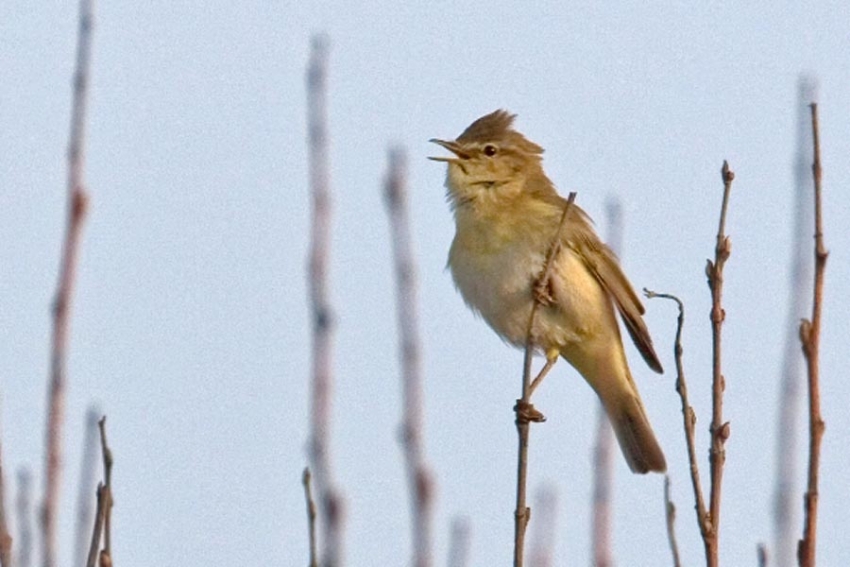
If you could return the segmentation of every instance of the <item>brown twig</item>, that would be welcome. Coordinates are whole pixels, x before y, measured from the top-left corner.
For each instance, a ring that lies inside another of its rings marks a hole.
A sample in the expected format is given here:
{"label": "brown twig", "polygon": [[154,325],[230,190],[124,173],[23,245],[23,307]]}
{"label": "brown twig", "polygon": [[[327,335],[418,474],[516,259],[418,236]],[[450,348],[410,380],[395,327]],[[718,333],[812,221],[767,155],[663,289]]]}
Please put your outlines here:
{"label": "brown twig", "polygon": [[105,559],[111,563],[111,513],[113,505],[111,478],[113,463],[113,455],[107,443],[105,425],[107,416],[103,416],[98,423],[100,431],[101,446],[103,458],[104,472],[104,488],[106,502],[104,520],[104,545],[100,557],[100,562],[102,567]]}
{"label": "brown twig", "polygon": [[67,182],[68,204],[65,236],[63,241],[57,287],[53,308],[53,322],[46,435],[45,490],[42,512],[43,550],[44,567],[54,567],[56,560],[57,523],[62,453],[61,447],[66,385],[66,365],[69,328],[69,318],[82,224],[87,208],[87,197],[83,183],[85,126],[90,65],[91,40],[93,23],[92,0],[80,0],[78,38],[73,86],[73,95],[68,154],[68,173]]}
{"label": "brown twig", "polygon": [[88,556],[90,543],[90,531],[94,515],[94,502],[92,498],[92,487],[96,486],[97,451],[98,447],[98,430],[99,413],[94,407],[90,407],[86,413],[84,430],[85,431],[78,489],[75,554],[75,564],[83,564]]}
{"label": "brown twig", "polygon": [[415,567],[429,567],[432,563],[432,547],[431,528],[433,484],[431,474],[425,463],[422,440],[423,430],[423,401],[420,346],[416,291],[416,279],[411,240],[407,201],[406,172],[406,156],[401,148],[391,149],[388,158],[389,165],[384,185],[384,197],[389,217],[396,278],[396,295],[397,317],[400,334],[400,357],[402,368],[402,383],[403,405],[401,431],[401,441],[404,451],[410,499],[412,540],[413,544],[412,563]]}
{"label": "brown twig", "polygon": [[684,322],[684,306],[682,301],[674,295],[654,292],[644,288],[644,293],[647,298],[661,298],[675,301],[678,307],[677,329],[674,344],[674,355],[677,373],[676,390],[680,397],[690,470],[690,474],[694,494],[696,515],[702,539],[707,549],[711,526],[703,494],[696,451],[695,433],[696,415],[689,402],[687,385],[684,372],[683,359],[682,335]]}
{"label": "brown twig", "polygon": [[9,532],[7,522],[5,490],[5,475],[4,468],[2,464],[2,444],[0,444],[0,567],[12,567],[13,563],[12,556],[12,538]]}
{"label": "brown twig", "polygon": [[311,482],[311,476],[309,467],[305,467],[302,476],[302,483],[304,490],[307,514],[308,522],[309,546],[309,567],[318,567],[316,533],[316,505],[312,495]]}
{"label": "brown twig", "polygon": [[670,492],[670,479],[669,475],[665,475],[664,491],[665,513],[668,540],[673,560],[674,567],[681,567],[681,563],[679,550],[675,533],[675,523],[676,509],[674,504],[671,499]]}
{"label": "brown twig", "polygon": [[759,543],[757,546],[757,553],[758,567],[768,567],[768,553],[765,544]]}
{"label": "brown twig", "polygon": [[803,75],[798,84],[796,150],[794,168],[794,195],[791,267],[789,275],[789,287],[786,335],[780,374],[775,461],[776,465],[776,482],[773,513],[774,532],[772,555],[776,567],[790,567],[796,564],[797,535],[799,514],[797,488],[800,466],[799,441],[804,359],[799,346],[799,324],[810,308],[813,266],[810,239],[814,230],[812,194],[811,156],[812,140],[809,103],[815,99],[817,89],[816,80]]}
{"label": "brown twig", "polygon": [[721,171],[724,189],[716,241],[714,262],[708,260],[706,267],[707,280],[712,296],[712,308],[710,317],[712,329],[712,420],[709,428],[711,437],[709,454],[710,470],[709,529],[708,538],[704,537],[708,567],[716,567],[718,562],[720,513],[723,469],[725,462],[725,444],[730,434],[729,422],[723,422],[723,395],[725,388],[725,378],[722,373],[721,363],[722,357],[722,327],[725,317],[725,312],[722,305],[723,271],[725,264],[731,253],[731,241],[724,231],[729,198],[734,174],[725,160]]}
{"label": "brown twig", "polygon": [[18,486],[18,491],[16,501],[17,525],[19,540],[17,556],[17,563],[18,567],[30,567],[32,563],[32,550],[33,546],[32,541],[32,498],[31,494],[32,484],[31,472],[25,468],[20,468],[17,474]]}
{"label": "brown twig", "polygon": [[328,295],[328,266],[331,235],[331,201],[329,183],[327,105],[328,42],[325,36],[314,36],[311,45],[311,53],[307,73],[310,189],[312,197],[312,220],[308,283],[312,313],[312,393],[310,454],[311,468],[315,477],[320,506],[320,528],[323,566],[335,567],[341,563],[342,499],[332,482],[329,448],[329,440],[331,420],[332,366],[332,342],[335,323]]}
{"label": "brown twig", "polygon": [[452,520],[449,542],[449,558],[447,563],[448,567],[467,567],[469,563],[471,537],[470,532],[471,532],[468,519],[460,517]]}
{"label": "brown twig", "polygon": [[[98,484],[96,492],[97,500],[97,510],[93,528],[86,567],[93,567],[97,564],[101,567],[111,567],[112,563],[111,556],[111,511],[113,504],[111,488],[111,475],[113,463],[112,452],[107,443],[105,426],[106,418],[104,415],[98,422],[100,434],[100,441],[104,470],[104,482]],[[103,548],[99,546],[103,539]]]}
{"label": "brown twig", "polygon": [[[593,566],[598,567],[609,567],[613,565],[611,529],[612,519],[612,493],[614,481],[614,434],[603,405],[599,402],[597,406],[597,417],[596,440],[593,456],[593,489],[591,546],[593,557]],[[608,233],[608,245],[615,254],[619,255],[622,247],[622,207],[618,199],[610,199],[606,204],[607,227]]]}
{"label": "brown twig", "polygon": [[542,422],[546,418],[530,404],[530,397],[534,387],[550,368],[552,361],[548,361],[536,379],[532,383],[531,376],[532,360],[535,347],[532,334],[537,311],[543,300],[544,294],[537,291],[548,289],[555,259],[561,248],[561,234],[576,196],[576,192],[571,192],[565,205],[558,229],[547,254],[542,273],[534,284],[535,292],[527,330],[523,372],[522,395],[514,407],[518,437],[517,482],[515,523],[514,567],[523,566],[525,534],[531,511],[526,505],[528,450],[530,422]]}
{"label": "brown twig", "polygon": [[803,537],[798,546],[798,560],[801,567],[815,567],[816,549],[819,471],[821,442],[825,427],[820,411],[819,356],[821,318],[825,269],[828,255],[823,239],[822,210],[822,178],[818,116],[816,103],[811,103],[814,160],[812,168],[814,182],[815,242],[815,262],[813,303],[811,320],[802,320],[800,327],[800,338],[807,367],[809,408],[809,457],[807,481],[807,488],[804,498],[804,526]]}

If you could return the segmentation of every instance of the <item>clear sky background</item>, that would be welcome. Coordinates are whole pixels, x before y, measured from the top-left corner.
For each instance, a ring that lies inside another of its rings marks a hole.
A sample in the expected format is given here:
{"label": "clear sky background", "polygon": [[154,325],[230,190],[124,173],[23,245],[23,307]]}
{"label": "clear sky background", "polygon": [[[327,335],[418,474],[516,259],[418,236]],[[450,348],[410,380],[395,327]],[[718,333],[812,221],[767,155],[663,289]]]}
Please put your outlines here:
{"label": "clear sky background", "polygon": [[[337,317],[332,458],[337,482],[347,498],[345,557],[349,565],[406,565],[409,546],[406,485],[397,434],[401,408],[389,235],[380,191],[388,145],[399,142],[409,151],[411,211],[419,275],[426,398],[426,452],[436,480],[436,565],[445,564],[451,518],[465,516],[471,524],[473,565],[508,565],[512,548],[516,435],[511,408],[518,394],[522,354],[506,346],[465,308],[444,266],[454,228],[444,197],[444,166],[424,159],[441,151],[426,140],[455,137],[474,119],[499,107],[519,114],[517,128],[546,148],[544,167],[564,194],[572,189],[604,234],[605,201],[616,196],[625,210],[623,265],[635,285],[678,294],[686,302],[685,358],[706,482],[710,369],[709,296],[703,266],[713,251],[721,193],[720,165],[727,158],[736,176],[727,225],[734,246],[726,269],[725,414],[730,423],[721,534],[723,564],[753,565],[758,541],[773,546],[771,520],[776,461],[776,401],[786,333],[799,75],[807,72],[819,82],[824,174],[824,219],[829,257],[822,336],[823,447],[819,557],[823,565],[850,565],[850,482],[850,386],[846,379],[850,284],[850,9],[846,2],[568,5],[563,3],[351,2],[153,2],[97,5],[86,172],[91,197],[73,306],[62,512],[62,556],[71,562],[75,498],[85,410],[94,402],[107,414],[115,463],[114,557],[120,565],[304,565],[308,559],[306,521],[300,481],[308,432],[309,325],[305,273],[309,219],[304,75],[311,34],[324,30],[331,40],[329,101],[334,209],[331,296]],[[77,3],[5,1],[0,6],[0,387],[4,468],[10,494],[16,491],[15,470],[31,467],[40,491],[50,318],[65,211],[65,161],[77,16]],[[534,398],[549,420],[532,431],[530,490],[551,482],[558,493],[557,564],[588,564],[595,397],[573,370],[561,363]],[[667,373],[656,377],[630,349],[633,372],[669,461],[681,549],[688,565],[702,562],[671,356],[676,314],[673,303],[652,300],[646,317]],[[633,476],[617,453],[613,550],[619,565],[668,565],[660,476]],[[802,510],[802,477],[795,498]]]}

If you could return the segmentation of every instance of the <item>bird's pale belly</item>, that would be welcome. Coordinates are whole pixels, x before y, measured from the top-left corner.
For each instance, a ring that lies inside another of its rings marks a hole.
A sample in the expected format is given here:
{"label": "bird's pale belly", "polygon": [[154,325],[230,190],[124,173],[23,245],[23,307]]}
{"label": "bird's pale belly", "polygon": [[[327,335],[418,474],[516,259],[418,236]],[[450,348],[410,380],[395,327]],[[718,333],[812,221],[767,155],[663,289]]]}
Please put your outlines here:
{"label": "bird's pale belly", "polygon": [[[532,286],[542,271],[545,259],[542,252],[536,252],[527,247],[512,245],[484,253],[480,250],[471,250],[462,243],[454,242],[449,263],[455,283],[465,301],[507,342],[520,347],[525,346],[533,298]],[[598,326],[598,306],[605,301],[601,288],[574,254],[564,249],[557,260],[551,283],[554,304],[538,309],[533,334],[536,344],[544,350],[560,349],[583,339]],[[570,285],[564,285],[568,273]]]}

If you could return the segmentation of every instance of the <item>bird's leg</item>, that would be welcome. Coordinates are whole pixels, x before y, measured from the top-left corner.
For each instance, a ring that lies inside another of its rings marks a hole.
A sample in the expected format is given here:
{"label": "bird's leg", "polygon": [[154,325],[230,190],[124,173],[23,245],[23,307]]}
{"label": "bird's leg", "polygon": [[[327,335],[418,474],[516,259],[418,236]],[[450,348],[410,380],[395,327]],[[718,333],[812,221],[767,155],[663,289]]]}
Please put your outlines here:
{"label": "bird's leg", "polygon": [[536,377],[534,378],[529,387],[529,397],[530,397],[557,361],[560,353],[557,349],[549,349],[546,354],[546,363]]}

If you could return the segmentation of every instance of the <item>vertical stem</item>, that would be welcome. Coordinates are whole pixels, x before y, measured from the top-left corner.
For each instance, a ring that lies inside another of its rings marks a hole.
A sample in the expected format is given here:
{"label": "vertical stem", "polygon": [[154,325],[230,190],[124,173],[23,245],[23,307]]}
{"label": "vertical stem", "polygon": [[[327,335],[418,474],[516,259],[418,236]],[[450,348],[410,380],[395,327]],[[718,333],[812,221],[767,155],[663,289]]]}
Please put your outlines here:
{"label": "vertical stem", "polygon": [[312,198],[312,220],[308,283],[312,313],[312,394],[310,451],[311,467],[315,476],[320,508],[320,532],[322,536],[322,564],[328,567],[336,567],[341,561],[341,528],[342,502],[332,482],[329,451],[332,380],[332,341],[335,323],[328,295],[328,266],[331,229],[331,201],[329,185],[327,106],[328,43],[326,37],[318,36],[312,39],[310,60],[307,72],[310,189]]}
{"label": "vertical stem", "polygon": [[774,539],[771,553],[775,567],[790,567],[796,564],[796,545],[799,513],[797,495],[800,461],[798,448],[800,436],[799,430],[803,380],[804,359],[799,346],[799,322],[809,314],[813,267],[810,239],[814,231],[811,164],[812,136],[809,103],[814,99],[817,87],[813,79],[803,76],[799,82],[797,107],[798,117],[797,146],[794,167],[794,200],[791,266],[789,277],[789,290],[786,334],[782,365],[776,443],[776,483],[774,499]]}
{"label": "vertical stem", "polygon": [[87,108],[93,14],[93,0],[80,0],[78,38],[75,71],[73,81],[73,95],[68,154],[68,167],[67,186],[68,202],[66,228],[61,255],[57,287],[53,308],[53,320],[46,434],[45,485],[41,518],[43,538],[43,566],[52,567],[56,564],[57,522],[62,457],[61,448],[66,386],[66,367],[70,310],[82,224],[87,207],[87,196],[83,185],[85,126],[85,120]]}
{"label": "vertical stem", "polygon": [[[612,498],[614,470],[614,436],[608,417],[601,403],[597,403],[597,416],[596,443],[594,449],[592,523],[591,543],[593,558],[593,566],[598,567],[609,567],[613,565],[611,533],[612,513]],[[608,245],[615,254],[620,255],[622,246],[622,207],[618,199],[611,199],[606,204],[608,240]]]}
{"label": "vertical stem", "polygon": [[8,529],[6,508],[5,471],[2,462],[2,444],[0,444],[0,567],[12,567],[13,563],[12,558],[12,539]]}
{"label": "vertical stem", "polygon": [[708,516],[710,523],[709,537],[705,539],[707,561],[708,567],[716,567],[718,563],[719,533],[723,467],[725,462],[725,443],[730,433],[729,423],[723,421],[723,395],[725,388],[725,379],[722,373],[722,325],[725,319],[725,312],[722,306],[723,268],[731,252],[731,241],[725,233],[726,216],[734,173],[730,169],[725,160],[721,171],[724,187],[723,198],[716,242],[714,263],[708,262],[707,270],[708,283],[712,296],[711,324],[712,328],[712,419],[710,427],[711,443],[709,454],[710,466],[710,481],[711,485]]}
{"label": "vertical stem", "polygon": [[813,170],[815,209],[815,256],[814,289],[812,316],[810,321],[804,320],[800,326],[800,335],[808,372],[809,424],[809,458],[807,480],[807,488],[804,498],[804,532],[798,548],[798,559],[801,567],[815,567],[816,552],[819,470],[821,442],[825,427],[820,411],[819,356],[821,318],[825,269],[828,255],[823,240],[822,211],[822,178],[817,104],[812,103],[811,108],[814,154]]}
{"label": "vertical stem", "polygon": [[80,467],[80,476],[78,484],[76,534],[75,551],[74,556],[75,560],[74,564],[84,564],[89,552],[90,538],[90,530],[94,516],[94,500],[91,493],[96,486],[95,478],[96,474],[98,439],[98,412],[91,406],[87,412],[85,419],[85,430],[82,457]]}
{"label": "vertical stem", "polygon": [[403,408],[401,430],[410,498],[412,539],[413,543],[412,565],[416,567],[428,567],[432,564],[431,533],[432,499],[432,477],[424,461],[423,434],[423,401],[420,345],[416,290],[416,271],[414,266],[407,201],[406,166],[406,157],[401,147],[389,151],[389,165],[384,187],[384,196],[389,218],[396,278],[396,297],[397,315],[401,341],[400,356],[402,368],[402,380]]}
{"label": "vertical stem", "polygon": [[[529,429],[530,422],[541,422],[545,420],[542,414],[536,410],[530,402],[532,360],[534,349],[533,328],[542,295],[535,293],[527,329],[522,382],[522,397],[517,402],[514,408],[516,416],[515,421],[518,433],[517,479],[515,521],[514,567],[522,567],[524,560],[524,551],[525,535],[531,512],[527,504],[527,476]],[[553,269],[554,261],[560,250],[562,232],[577,194],[570,192],[558,228],[546,257],[543,271],[535,285],[537,289],[546,289]]]}

